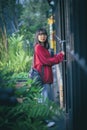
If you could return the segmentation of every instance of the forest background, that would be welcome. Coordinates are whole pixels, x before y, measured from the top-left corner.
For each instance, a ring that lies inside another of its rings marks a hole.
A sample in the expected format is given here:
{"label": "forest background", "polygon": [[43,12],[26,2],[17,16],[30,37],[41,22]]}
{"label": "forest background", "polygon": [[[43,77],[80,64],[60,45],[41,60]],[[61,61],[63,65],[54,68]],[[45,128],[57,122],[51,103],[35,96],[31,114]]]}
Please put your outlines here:
{"label": "forest background", "polygon": [[0,69],[3,68],[5,68],[10,70],[14,72],[28,71],[30,66],[31,66],[31,62],[33,50],[34,37],[36,30],[40,27],[46,27],[48,30],[47,20],[49,8],[49,6],[47,2],[47,0],[5,0],[0,0]]}

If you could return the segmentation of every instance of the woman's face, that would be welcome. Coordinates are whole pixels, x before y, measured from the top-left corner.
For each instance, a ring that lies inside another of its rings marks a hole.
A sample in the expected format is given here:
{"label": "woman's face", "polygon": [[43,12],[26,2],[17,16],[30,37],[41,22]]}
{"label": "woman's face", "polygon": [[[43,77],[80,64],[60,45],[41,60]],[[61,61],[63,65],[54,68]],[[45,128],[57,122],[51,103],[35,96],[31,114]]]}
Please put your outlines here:
{"label": "woman's face", "polygon": [[46,41],[47,37],[47,35],[42,32],[40,32],[38,36],[38,41],[41,41],[39,42],[44,43]]}

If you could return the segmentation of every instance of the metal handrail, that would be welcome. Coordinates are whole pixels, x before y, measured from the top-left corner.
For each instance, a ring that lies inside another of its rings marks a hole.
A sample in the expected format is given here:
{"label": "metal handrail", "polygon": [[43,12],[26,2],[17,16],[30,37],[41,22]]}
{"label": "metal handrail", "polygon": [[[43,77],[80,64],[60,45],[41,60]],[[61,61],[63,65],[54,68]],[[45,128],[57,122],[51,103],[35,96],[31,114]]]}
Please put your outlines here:
{"label": "metal handrail", "polygon": [[[87,67],[86,62],[84,58],[80,58],[79,54],[74,52],[74,50],[71,50],[69,46],[66,46],[66,50],[72,57],[79,65],[86,73],[87,75]],[[56,34],[55,36],[57,39],[60,45],[61,43],[62,45],[62,50],[63,48],[63,43],[66,43],[66,40],[61,40]],[[65,61],[67,61],[66,59]]]}

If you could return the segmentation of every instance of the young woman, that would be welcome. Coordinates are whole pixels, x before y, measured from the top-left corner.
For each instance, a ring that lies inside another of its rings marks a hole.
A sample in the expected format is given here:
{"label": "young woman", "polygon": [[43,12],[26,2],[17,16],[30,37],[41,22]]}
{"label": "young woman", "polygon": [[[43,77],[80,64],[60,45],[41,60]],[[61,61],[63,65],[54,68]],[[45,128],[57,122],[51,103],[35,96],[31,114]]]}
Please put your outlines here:
{"label": "young woman", "polygon": [[49,54],[49,48],[48,37],[47,32],[44,28],[40,28],[36,33],[36,36],[34,50],[34,61],[33,66],[36,70],[37,69],[41,76],[43,81],[43,89],[41,94],[42,94],[44,101],[45,101],[47,97],[50,101],[52,97],[49,95],[51,94],[49,90],[50,90],[51,85],[53,82],[53,77],[52,66],[56,64],[58,64],[63,61],[64,57],[64,52],[62,51],[58,54],[53,55],[55,56],[51,56],[50,52]]}
{"label": "young woman", "polygon": [[52,98],[50,97],[49,96],[49,92],[48,94],[47,88],[50,88],[50,86],[53,82],[53,77],[52,66],[56,64],[58,64],[63,61],[64,57],[64,52],[62,51],[58,54],[56,54],[53,56],[52,57],[48,50],[49,48],[48,38],[47,31],[45,29],[41,28],[36,32],[36,38],[34,50],[34,62],[33,67],[38,70],[38,71],[42,77],[43,81],[43,90],[42,92],[45,99],[48,97],[48,98]]}

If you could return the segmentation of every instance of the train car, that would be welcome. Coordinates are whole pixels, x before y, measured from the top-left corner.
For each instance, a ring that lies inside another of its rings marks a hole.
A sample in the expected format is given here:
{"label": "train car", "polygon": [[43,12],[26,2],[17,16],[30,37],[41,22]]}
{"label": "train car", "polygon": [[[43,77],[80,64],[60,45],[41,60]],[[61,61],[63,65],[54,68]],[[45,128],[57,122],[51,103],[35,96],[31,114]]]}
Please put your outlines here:
{"label": "train car", "polygon": [[56,46],[56,51],[59,51],[62,44],[62,48],[65,52],[65,61],[62,65],[63,87],[63,107],[65,107],[66,113],[66,130],[82,130],[87,129],[86,119],[87,107],[87,49],[86,51],[87,47],[87,16],[86,18],[87,7],[86,0],[48,0],[48,2],[52,10],[52,15],[54,16],[55,22],[55,26]]}

